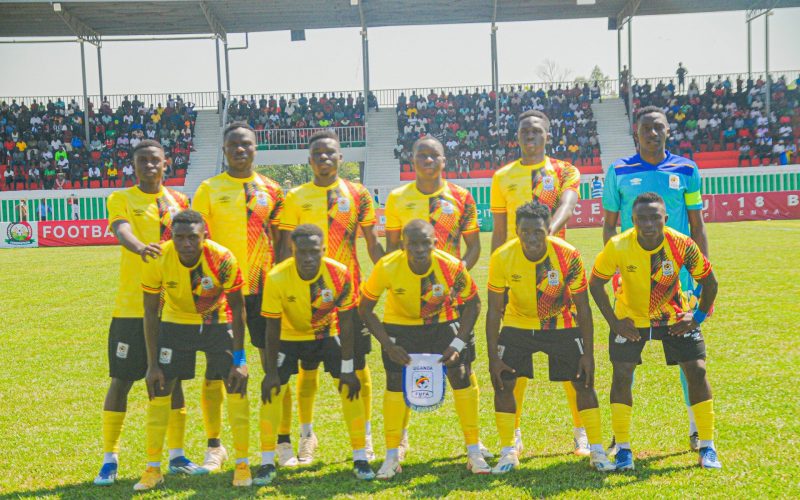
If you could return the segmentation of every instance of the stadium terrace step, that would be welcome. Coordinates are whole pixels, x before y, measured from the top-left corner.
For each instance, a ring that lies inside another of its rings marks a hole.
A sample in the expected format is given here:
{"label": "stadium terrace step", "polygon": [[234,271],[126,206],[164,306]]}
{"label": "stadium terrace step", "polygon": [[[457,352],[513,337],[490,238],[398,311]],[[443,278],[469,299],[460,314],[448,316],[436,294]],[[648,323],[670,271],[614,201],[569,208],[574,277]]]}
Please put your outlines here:
{"label": "stadium terrace step", "polygon": [[368,186],[396,186],[400,180],[398,160],[394,156],[394,149],[397,139],[397,116],[393,108],[383,108],[378,112],[371,110],[367,116],[367,150],[363,183]]}
{"label": "stadium terrace step", "polygon": [[[622,100],[617,98],[609,98],[600,103],[596,103],[592,105],[597,125],[601,150],[601,160],[604,171],[614,161],[622,157],[628,156],[636,152],[632,136],[629,133],[629,126],[624,104]],[[600,172],[590,172],[582,168],[580,168],[582,174]]]}
{"label": "stadium terrace step", "polygon": [[177,186],[177,189],[191,197],[199,186],[201,182],[217,173],[219,153],[222,147],[222,129],[219,125],[219,116],[215,110],[200,110],[197,115],[195,126],[195,137],[194,142],[196,150],[192,154],[190,158],[190,166],[183,187]]}

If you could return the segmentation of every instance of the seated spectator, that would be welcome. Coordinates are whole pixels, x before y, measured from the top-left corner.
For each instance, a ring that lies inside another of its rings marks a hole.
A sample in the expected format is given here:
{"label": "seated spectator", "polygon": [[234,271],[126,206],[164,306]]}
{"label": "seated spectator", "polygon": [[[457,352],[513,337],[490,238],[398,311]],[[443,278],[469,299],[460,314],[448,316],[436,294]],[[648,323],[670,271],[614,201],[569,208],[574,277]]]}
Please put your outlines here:
{"label": "seated spectator", "polygon": [[27,174],[27,178],[26,189],[32,189],[34,185],[39,189],[43,189],[41,177],[41,173],[37,165],[32,165],[28,170]]}
{"label": "seated spectator", "polygon": [[738,149],[739,151],[738,162],[737,166],[740,167],[742,166],[742,161],[746,159],[751,167],[752,165],[751,147],[747,141],[742,141]]}
{"label": "seated spectator", "polygon": [[67,181],[64,173],[58,173],[55,180],[54,189],[59,190],[61,190],[65,189],[66,183]]}
{"label": "seated spectator", "polygon": [[92,186],[92,182],[97,180],[98,187],[102,187],[102,175],[99,167],[95,166],[91,166],[88,171],[88,183],[87,185],[90,189]]}

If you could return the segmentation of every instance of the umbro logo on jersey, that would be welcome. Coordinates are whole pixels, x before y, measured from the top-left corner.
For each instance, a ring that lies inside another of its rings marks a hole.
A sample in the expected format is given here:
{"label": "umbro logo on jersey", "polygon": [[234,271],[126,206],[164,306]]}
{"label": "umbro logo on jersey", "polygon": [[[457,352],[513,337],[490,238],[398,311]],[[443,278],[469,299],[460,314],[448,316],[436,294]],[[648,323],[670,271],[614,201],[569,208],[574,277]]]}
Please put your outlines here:
{"label": "umbro logo on jersey", "polygon": [[167,288],[176,288],[178,285],[178,283],[174,281],[170,281],[166,283]]}
{"label": "umbro logo on jersey", "polygon": [[630,185],[635,186],[641,185],[642,181],[642,179],[640,178],[632,178],[630,181]]}
{"label": "umbro logo on jersey", "polygon": [[634,272],[638,270],[637,266],[633,265],[627,265],[626,267],[626,271],[629,272]]}
{"label": "umbro logo on jersey", "polygon": [[287,297],[287,301],[291,303],[297,302],[296,301],[296,297],[292,295],[291,295]]}
{"label": "umbro logo on jersey", "polygon": [[522,276],[518,274],[512,274],[511,276],[511,280],[514,282],[518,282],[521,280]]}
{"label": "umbro logo on jersey", "polygon": [[512,184],[508,186],[507,190],[510,191],[515,191],[517,188],[517,184]]}
{"label": "umbro logo on jersey", "polygon": [[134,216],[140,216],[144,215],[145,211],[140,209],[134,209],[133,212]]}
{"label": "umbro logo on jersey", "polygon": [[398,295],[402,295],[405,294],[406,290],[402,288],[399,288],[394,290],[394,293]]}
{"label": "umbro logo on jersey", "polygon": [[408,203],[405,205],[405,209],[408,210],[413,210],[416,206],[416,204],[414,203]]}
{"label": "umbro logo on jersey", "polygon": [[302,205],[301,208],[303,211],[310,211],[312,207],[312,204],[308,203],[306,203]]}
{"label": "umbro logo on jersey", "polygon": [[220,197],[219,197],[217,201],[220,203],[229,203],[231,200],[230,196],[224,195]]}

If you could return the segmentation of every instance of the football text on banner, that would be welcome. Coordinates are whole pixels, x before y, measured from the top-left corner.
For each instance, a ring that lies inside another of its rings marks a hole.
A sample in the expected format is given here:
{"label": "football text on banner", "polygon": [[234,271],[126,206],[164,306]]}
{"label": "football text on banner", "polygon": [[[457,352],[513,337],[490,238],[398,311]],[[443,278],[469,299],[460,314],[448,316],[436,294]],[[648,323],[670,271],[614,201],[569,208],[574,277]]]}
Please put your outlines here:
{"label": "football text on banner", "polygon": [[66,221],[51,221],[39,223],[38,237],[40,246],[47,247],[82,246],[101,245],[116,245],[118,241],[108,228],[108,222],[104,219],[96,220]]}
{"label": "football text on banner", "polygon": [[0,248],[34,248],[39,246],[39,239],[37,231],[37,224],[41,223],[33,222],[6,222],[0,223]]}
{"label": "football text on banner", "polygon": [[604,219],[604,213],[601,199],[589,199],[587,200],[579,200],[573,210],[573,214],[567,224],[567,228],[579,228],[602,227]]}

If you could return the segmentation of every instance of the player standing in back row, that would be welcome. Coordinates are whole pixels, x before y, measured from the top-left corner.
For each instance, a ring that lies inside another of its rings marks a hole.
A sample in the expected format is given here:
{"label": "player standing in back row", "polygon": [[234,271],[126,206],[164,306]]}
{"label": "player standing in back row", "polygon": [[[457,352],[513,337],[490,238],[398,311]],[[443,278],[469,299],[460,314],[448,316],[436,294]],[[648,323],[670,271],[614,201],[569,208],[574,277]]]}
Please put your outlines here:
{"label": "player standing in back row", "polygon": [[[265,323],[260,310],[265,279],[274,262],[274,249],[277,245],[279,216],[283,206],[283,194],[279,184],[252,170],[257,145],[255,132],[246,122],[233,122],[226,127],[223,136],[223,149],[228,165],[227,171],[202,182],[192,201],[193,209],[201,213],[206,222],[210,239],[231,250],[239,263],[245,284],[242,290],[247,311],[247,324],[252,344],[258,348],[263,365],[264,356],[263,334]],[[219,470],[228,453],[220,442],[223,389],[222,380],[204,380],[202,391],[202,402],[205,409],[208,447],[203,467],[211,471]],[[290,441],[291,405],[291,392],[287,389],[284,403],[286,409],[279,432],[282,442],[278,450],[280,466],[298,465]]]}
{"label": "player standing in back row", "polygon": [[[309,161],[314,177],[312,181],[293,189],[286,195],[283,212],[280,218],[281,260],[291,257],[290,232],[302,224],[314,224],[320,226],[325,236],[326,256],[349,267],[356,288],[361,283],[360,270],[356,250],[356,240],[360,227],[365,239],[370,258],[374,263],[383,256],[384,252],[375,232],[376,219],[372,197],[365,187],[339,177],[338,171],[343,158],[338,137],[332,130],[322,130],[309,137]],[[301,426],[301,437],[298,450],[298,459],[301,464],[311,463],[318,439],[313,432],[313,406],[318,384],[318,363],[301,362],[297,385],[298,415]],[[361,385],[361,398],[364,404],[366,423],[366,451],[370,461],[374,456],[371,434],[372,379],[365,357],[371,350],[371,337],[358,316],[354,315],[353,331],[355,335],[355,370]]]}
{"label": "player standing in back row", "polygon": [[[552,213],[548,234],[565,239],[566,225],[579,198],[580,172],[571,163],[546,156],[546,147],[549,140],[550,122],[548,116],[536,109],[521,114],[518,119],[517,137],[522,157],[500,169],[493,176],[491,188],[490,206],[494,219],[494,227],[492,237],[492,252],[517,235],[515,215],[517,208],[533,200],[548,207]],[[563,382],[573,420],[574,449],[575,455],[586,456],[590,454],[589,445],[577,406],[577,396],[571,382]],[[519,454],[523,447],[520,426],[520,419],[528,378],[518,378],[515,388],[516,412],[515,443]]]}

